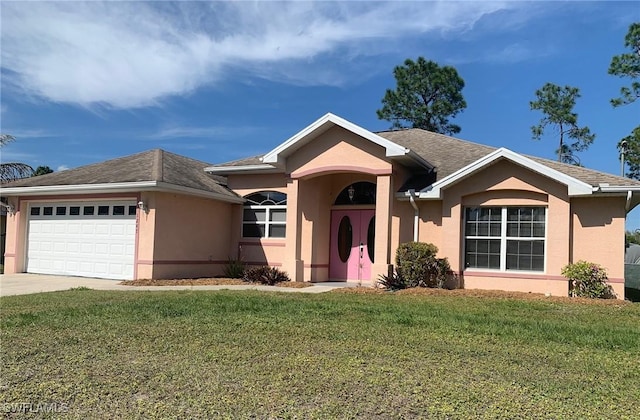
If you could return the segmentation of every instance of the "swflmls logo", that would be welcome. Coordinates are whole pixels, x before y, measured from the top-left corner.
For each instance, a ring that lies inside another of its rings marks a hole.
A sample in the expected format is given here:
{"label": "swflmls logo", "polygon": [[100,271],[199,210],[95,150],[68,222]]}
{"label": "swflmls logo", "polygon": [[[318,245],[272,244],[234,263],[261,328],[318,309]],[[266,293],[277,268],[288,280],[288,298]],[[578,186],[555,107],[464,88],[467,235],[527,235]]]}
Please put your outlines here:
{"label": "swflmls logo", "polygon": [[2,407],[2,412],[7,413],[60,413],[69,411],[68,404],[64,403],[2,403],[0,407]]}

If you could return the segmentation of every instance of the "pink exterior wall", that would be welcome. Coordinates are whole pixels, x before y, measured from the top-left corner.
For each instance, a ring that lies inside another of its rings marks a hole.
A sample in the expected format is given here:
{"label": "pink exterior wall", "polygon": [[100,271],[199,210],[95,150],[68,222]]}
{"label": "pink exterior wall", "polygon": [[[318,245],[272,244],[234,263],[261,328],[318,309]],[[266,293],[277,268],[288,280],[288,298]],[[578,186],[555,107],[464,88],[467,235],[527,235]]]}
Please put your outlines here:
{"label": "pink exterior wall", "polygon": [[606,268],[610,284],[618,297],[624,297],[624,275],[625,201],[625,197],[574,198],[571,200],[572,226],[572,242],[573,246],[572,261],[576,262],[582,260],[599,264]]}
{"label": "pink exterior wall", "polygon": [[27,214],[28,206],[31,201],[67,201],[126,200],[144,201],[148,208],[147,212],[137,210],[137,230],[134,274],[134,278],[182,278],[206,276],[220,274],[229,254],[230,227],[228,221],[231,217],[231,205],[217,201],[179,194],[151,192],[143,192],[139,194],[96,194],[43,196],[19,198],[13,196],[8,200],[17,209],[16,213],[7,218],[7,234],[5,258],[5,274],[25,271],[27,223]]}
{"label": "pink exterior wall", "polygon": [[288,185],[288,196],[298,198],[295,203],[288,199],[287,223],[286,260],[285,267],[298,281],[328,281],[330,238],[330,215],[337,195],[351,184],[360,181],[374,182],[377,186],[376,223],[376,254],[371,275],[374,279],[382,272],[386,272],[389,253],[389,235],[391,223],[390,209],[393,192],[391,181],[392,165],[385,156],[385,149],[339,127],[334,127],[321,135],[322,139],[317,139],[303,146],[286,159],[286,167],[292,178]]}
{"label": "pink exterior wall", "polygon": [[[327,281],[329,269],[330,227],[331,210],[338,194],[353,183],[363,181],[377,183],[380,176],[391,176],[392,166],[385,156],[385,149],[341,128],[334,127],[321,135],[322,137],[302,146],[286,159],[286,170],[290,176],[284,174],[246,175],[233,174],[228,176],[228,186],[238,194],[244,196],[259,191],[272,190],[287,193],[287,239],[271,239],[241,238],[242,212],[241,206],[234,210],[232,225],[239,228],[231,234],[231,248],[241,246],[241,256],[244,261],[282,267],[291,277],[299,281]],[[388,258],[388,238],[378,251],[384,256],[384,267]],[[389,201],[393,192],[388,187],[383,192],[383,201]],[[390,219],[387,215],[387,223],[383,217],[380,225],[384,224],[384,230],[389,230]]]}
{"label": "pink exterior wall", "polygon": [[[624,279],[624,198],[569,198],[566,186],[515,164],[503,160],[446,189],[442,200],[420,202],[420,241],[433,243],[438,247],[440,256],[448,258],[454,271],[462,274],[464,288],[494,289],[568,295],[568,282],[561,274],[561,269],[570,262],[582,259],[599,263],[607,267],[612,285],[619,297],[623,297]],[[546,267],[543,273],[470,269],[464,269],[464,206],[547,206]],[[603,244],[595,247],[594,243]]]}
{"label": "pink exterior wall", "polygon": [[[231,218],[233,205],[219,201],[180,194],[158,192],[147,194],[149,209],[149,217],[155,217],[153,241],[153,257],[151,261],[145,260],[139,255],[138,266],[147,265],[152,262],[152,278],[187,278],[220,275],[229,257],[229,245],[232,228],[228,222]],[[144,240],[150,240],[146,235]]]}
{"label": "pink exterior wall", "polygon": [[24,253],[25,249],[26,221],[26,217],[28,204],[25,202],[20,202],[18,197],[9,197],[8,202],[16,210],[14,214],[7,214],[6,223],[5,252],[4,273],[9,274],[23,272],[24,268],[25,257]]}
{"label": "pink exterior wall", "polygon": [[341,172],[362,172],[371,174],[384,173],[390,173],[392,168],[391,164],[385,156],[385,150],[381,147],[350,132],[339,127],[335,127],[322,134],[322,140],[317,139],[308,143],[287,158],[287,170],[293,178],[307,177],[318,173]]}
{"label": "pink exterior wall", "polygon": [[[285,239],[276,238],[264,239],[242,237],[242,227],[243,205],[233,205],[230,220],[229,256],[240,259],[249,265],[267,265],[277,267],[281,267],[283,263]],[[256,192],[265,191],[275,191],[287,193],[287,176],[283,174],[259,174],[237,175],[228,175],[227,182],[228,187],[238,194],[243,197]]]}
{"label": "pink exterior wall", "polygon": [[142,192],[140,195],[140,200],[147,204],[147,212],[138,209],[137,216],[137,245],[135,263],[135,279],[150,279],[154,278],[153,262],[154,258],[155,240],[155,218],[157,211],[156,193],[148,192]]}

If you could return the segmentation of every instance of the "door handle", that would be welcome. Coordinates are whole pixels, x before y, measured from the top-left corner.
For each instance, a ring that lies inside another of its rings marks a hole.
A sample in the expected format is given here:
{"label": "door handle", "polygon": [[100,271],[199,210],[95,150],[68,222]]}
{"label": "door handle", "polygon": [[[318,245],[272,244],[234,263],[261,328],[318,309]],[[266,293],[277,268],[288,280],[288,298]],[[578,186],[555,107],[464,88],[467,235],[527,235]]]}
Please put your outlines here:
{"label": "door handle", "polygon": [[364,245],[361,241],[359,248],[360,250],[360,259],[364,258],[363,257]]}

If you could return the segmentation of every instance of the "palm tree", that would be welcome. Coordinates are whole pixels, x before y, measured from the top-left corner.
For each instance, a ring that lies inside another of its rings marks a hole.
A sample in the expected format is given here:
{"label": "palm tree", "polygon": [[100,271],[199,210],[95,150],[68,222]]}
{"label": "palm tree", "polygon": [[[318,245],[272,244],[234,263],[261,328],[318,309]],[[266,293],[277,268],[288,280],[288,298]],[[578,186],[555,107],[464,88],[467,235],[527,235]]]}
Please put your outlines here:
{"label": "palm tree", "polygon": [[[24,163],[14,162],[9,162],[5,163],[0,163],[0,183],[6,183],[18,179],[33,176],[34,171],[32,167]],[[15,141],[15,137],[7,134],[0,134],[0,148],[11,142]]]}

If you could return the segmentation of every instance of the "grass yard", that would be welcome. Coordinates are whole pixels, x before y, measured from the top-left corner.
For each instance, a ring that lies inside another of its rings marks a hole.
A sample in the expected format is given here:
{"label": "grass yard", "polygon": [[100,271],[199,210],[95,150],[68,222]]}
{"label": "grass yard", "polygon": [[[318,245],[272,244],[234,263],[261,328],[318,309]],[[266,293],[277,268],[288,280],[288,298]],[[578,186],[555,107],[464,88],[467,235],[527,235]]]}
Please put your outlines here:
{"label": "grass yard", "polygon": [[[334,293],[317,295],[249,292],[110,292],[75,290],[64,292],[0,298],[2,359],[0,398],[5,415],[11,416],[20,403],[33,403],[31,417],[110,418],[463,418],[637,418],[640,383],[640,305],[621,302],[598,305],[552,300],[527,300],[451,295],[362,294]],[[38,404],[56,404],[59,413],[34,412]]]}

